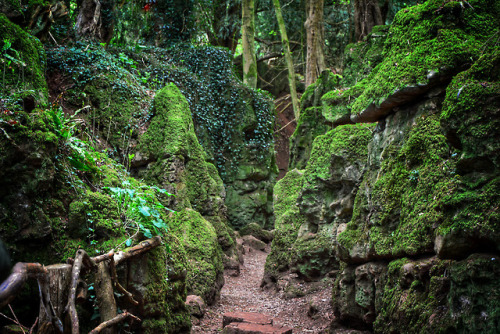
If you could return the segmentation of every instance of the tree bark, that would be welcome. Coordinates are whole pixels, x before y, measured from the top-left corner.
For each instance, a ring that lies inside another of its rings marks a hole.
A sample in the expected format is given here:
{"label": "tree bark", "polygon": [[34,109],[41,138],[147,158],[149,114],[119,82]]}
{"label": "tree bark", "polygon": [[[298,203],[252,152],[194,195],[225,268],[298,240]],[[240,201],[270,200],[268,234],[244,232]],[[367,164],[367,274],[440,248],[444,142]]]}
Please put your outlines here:
{"label": "tree bark", "polygon": [[254,42],[254,0],[242,0],[242,37],[243,59],[243,82],[251,87],[256,88],[257,86],[257,66]]}
{"label": "tree bark", "polygon": [[281,39],[285,55],[285,60],[287,65],[288,71],[288,76],[291,96],[294,113],[296,119],[300,118],[299,117],[299,104],[297,96],[296,86],[295,79],[295,73],[292,59],[290,49],[287,33],[282,14],[280,5],[279,0],[273,0],[274,5],[279,27],[281,36]]}
{"label": "tree bark", "polygon": [[71,282],[71,277],[72,265],[68,264],[56,264],[52,265],[46,266],[48,273],[45,278],[39,278],[40,291],[41,295],[40,301],[39,322],[38,320],[39,332],[42,332],[42,328],[48,328],[49,325],[55,333],[62,332],[62,323],[64,307],[68,297],[68,293]]}
{"label": "tree bark", "polygon": [[96,40],[107,43],[112,39],[114,26],[114,18],[115,0],[82,0],[77,17],[75,25],[75,30],[78,37],[84,39]]}
{"label": "tree bark", "polygon": [[[96,276],[95,285],[95,289],[99,311],[102,323],[113,319],[117,316],[117,309],[116,302],[114,296],[113,287],[111,279],[109,267],[106,261],[98,263],[97,267],[98,267]],[[112,325],[102,330],[102,333],[109,334],[116,334],[116,326]]]}
{"label": "tree bark", "polygon": [[384,24],[381,11],[377,0],[354,0],[354,9],[355,37],[357,41],[361,40],[371,32],[373,26],[380,25]]}
{"label": "tree bark", "polygon": [[307,33],[307,47],[306,70],[306,87],[315,82],[323,70],[326,69],[323,46],[324,42],[323,14],[324,0],[307,0],[306,7],[307,18],[304,25]]}

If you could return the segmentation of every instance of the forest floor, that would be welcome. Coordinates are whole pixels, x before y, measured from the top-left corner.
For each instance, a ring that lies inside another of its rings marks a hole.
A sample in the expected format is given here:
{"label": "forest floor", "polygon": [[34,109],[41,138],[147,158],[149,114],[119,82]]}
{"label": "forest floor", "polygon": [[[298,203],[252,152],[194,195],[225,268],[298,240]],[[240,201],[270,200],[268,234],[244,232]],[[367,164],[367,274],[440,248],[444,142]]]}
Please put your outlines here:
{"label": "forest floor", "polygon": [[[297,298],[285,298],[284,294],[279,292],[261,289],[260,285],[264,272],[264,266],[268,252],[251,249],[244,254],[244,263],[241,267],[240,275],[236,277],[230,276],[229,272],[225,272],[225,284],[221,292],[221,298],[217,303],[209,307],[198,325],[193,324],[192,333],[220,333],[222,329],[222,322],[223,314],[227,312],[254,312],[261,313],[274,318],[274,323],[292,328],[294,333],[323,333],[330,323],[333,316],[330,303],[331,295],[331,283],[324,283],[320,289],[315,289],[307,295]],[[308,316],[310,305],[314,305],[314,315]]]}

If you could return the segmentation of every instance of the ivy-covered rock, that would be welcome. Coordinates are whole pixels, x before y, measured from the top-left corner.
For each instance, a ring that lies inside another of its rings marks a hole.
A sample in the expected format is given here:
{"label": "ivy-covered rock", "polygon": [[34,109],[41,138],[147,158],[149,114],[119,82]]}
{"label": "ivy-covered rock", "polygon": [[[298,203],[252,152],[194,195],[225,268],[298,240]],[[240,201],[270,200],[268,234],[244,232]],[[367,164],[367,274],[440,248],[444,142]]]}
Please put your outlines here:
{"label": "ivy-covered rock", "polygon": [[142,69],[149,78],[146,84],[152,86],[172,82],[177,85],[188,102],[190,107],[196,134],[207,155],[207,160],[214,164],[222,179],[226,190],[225,204],[229,221],[232,226],[239,229],[247,224],[254,222],[268,229],[272,228],[273,223],[272,204],[272,191],[277,173],[273,145],[274,111],[269,98],[261,92],[253,90],[246,86],[234,75],[231,56],[225,49],[208,46],[196,47],[188,45],[178,45],[170,49],[145,49],[139,56],[146,61],[147,67]]}

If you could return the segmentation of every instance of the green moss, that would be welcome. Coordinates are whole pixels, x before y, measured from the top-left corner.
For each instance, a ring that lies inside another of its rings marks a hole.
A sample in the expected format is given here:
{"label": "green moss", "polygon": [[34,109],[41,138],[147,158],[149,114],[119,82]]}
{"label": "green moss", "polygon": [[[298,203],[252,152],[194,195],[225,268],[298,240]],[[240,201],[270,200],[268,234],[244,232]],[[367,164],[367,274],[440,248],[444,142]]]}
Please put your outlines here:
{"label": "green moss", "polygon": [[169,84],[157,92],[154,101],[155,115],[147,131],[140,139],[140,149],[155,158],[171,155],[179,154],[189,156],[190,150],[195,150],[195,148],[190,148],[189,144],[193,145],[196,140],[193,140],[194,132],[194,128],[188,103],[185,98],[175,84]]}
{"label": "green moss", "polygon": [[[450,156],[448,146],[439,124],[439,114],[424,114],[418,117],[402,143],[393,142],[386,147],[381,158],[380,170],[365,177],[356,198],[353,216],[345,231],[339,235],[338,241],[343,249],[354,249],[356,244],[364,244],[378,256],[398,257],[404,255],[416,255],[431,251],[433,247],[433,237],[436,224],[444,219],[442,208],[446,197],[456,186],[457,180],[454,174],[455,160]],[[372,189],[368,200],[365,189]],[[370,214],[370,224],[365,220]]]}
{"label": "green moss", "polygon": [[390,26],[383,25],[373,27],[371,33],[362,41],[347,45],[344,52],[344,57],[343,61],[344,67],[342,74],[343,78],[341,82],[342,86],[346,87],[353,86],[371,73],[374,67],[380,63],[383,59],[382,53],[383,53],[384,44]]}
{"label": "green moss", "polygon": [[[38,39],[23,30],[18,26],[10,21],[4,14],[0,14],[0,27],[3,38],[2,43],[10,42],[11,46],[5,50],[5,54],[17,60],[11,63],[12,70],[4,71],[4,81],[2,85],[3,88],[1,94],[5,96],[15,97],[16,94],[30,91],[29,95],[35,96],[36,102],[45,103],[48,101],[48,90],[44,72],[46,64],[46,56],[42,45]],[[0,58],[9,63],[13,60],[6,58],[3,53]]]}
{"label": "green moss", "polygon": [[332,156],[341,156],[346,159],[349,163],[354,164],[360,162],[365,163],[368,152],[368,144],[372,137],[372,131],[375,124],[357,124],[351,125],[340,126],[323,135],[317,136],[313,143],[311,155],[305,171],[305,177],[308,182],[311,182],[313,178],[316,178],[325,180],[330,178],[332,171],[335,167],[332,161]]}
{"label": "green moss", "polygon": [[318,77],[317,81],[309,86],[301,97],[301,111],[300,116],[297,122],[297,126],[294,132],[290,138],[290,158],[289,169],[304,169],[310,154],[312,142],[317,136],[325,133],[330,127],[324,124],[324,119],[321,114],[321,98],[326,92],[330,91],[339,86],[341,77],[329,71],[325,71]]}
{"label": "green moss", "polygon": [[163,245],[148,253],[147,258],[147,278],[145,282],[146,291],[143,297],[147,302],[143,311],[147,318],[141,323],[142,329],[145,333],[186,333],[190,331],[190,315],[184,303],[186,296],[186,288],[183,273],[187,268],[186,255],[183,246],[175,236],[169,235],[164,240],[169,246],[170,251],[169,253]]}
{"label": "green moss", "polygon": [[304,181],[303,172],[296,170],[292,170],[287,173],[284,178],[278,181],[274,189],[274,210],[276,219],[275,222],[275,233],[271,248],[272,250],[266,260],[265,269],[266,274],[276,279],[279,275],[279,273],[290,268],[292,254],[291,249],[298,236],[299,227],[305,223],[305,217],[300,214],[297,204],[297,200]]}
{"label": "green moss", "polygon": [[388,273],[384,279],[383,290],[379,292],[376,306],[377,318],[374,324],[374,332],[389,333],[404,328],[406,333],[495,333],[500,327],[497,320],[500,307],[498,300],[499,291],[498,286],[495,282],[499,268],[499,261],[494,257],[476,254],[463,261],[445,261],[432,258],[414,261],[404,258],[389,262]]}
{"label": "green moss", "polygon": [[217,240],[217,235],[214,227],[197,212],[189,209],[185,209],[174,214],[171,214],[169,224],[171,233],[177,237],[183,245],[186,252],[188,267],[187,285],[188,293],[200,296],[209,304],[213,303],[217,299],[224,281],[223,276],[222,250]]}
{"label": "green moss", "polygon": [[321,107],[310,107],[301,111],[299,120],[296,128],[290,139],[290,158],[289,169],[304,169],[306,165],[310,155],[312,147],[312,143],[317,136],[324,134],[332,128],[325,124],[322,115],[322,111]]}

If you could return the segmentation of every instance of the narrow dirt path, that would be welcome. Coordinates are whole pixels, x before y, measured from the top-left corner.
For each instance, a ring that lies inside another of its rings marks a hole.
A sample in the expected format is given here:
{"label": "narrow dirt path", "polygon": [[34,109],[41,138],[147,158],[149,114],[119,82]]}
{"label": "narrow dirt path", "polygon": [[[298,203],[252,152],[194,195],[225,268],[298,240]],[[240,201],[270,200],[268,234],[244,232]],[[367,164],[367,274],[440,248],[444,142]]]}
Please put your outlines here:
{"label": "narrow dirt path", "polygon": [[[286,299],[281,297],[279,293],[261,290],[260,285],[264,270],[264,266],[268,253],[252,249],[244,255],[244,264],[241,269],[240,277],[232,277],[225,273],[225,284],[221,292],[221,300],[209,308],[199,324],[193,326],[192,333],[220,333],[222,329],[222,315],[227,312],[258,312],[275,318],[274,323],[292,328],[294,333],[321,333],[329,325],[332,312],[330,304],[331,285],[327,284],[321,289],[313,293],[300,298]],[[307,315],[311,302],[316,306],[317,313],[311,317]]]}

